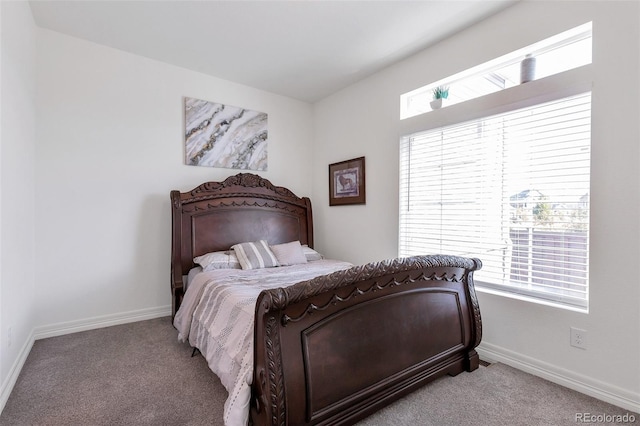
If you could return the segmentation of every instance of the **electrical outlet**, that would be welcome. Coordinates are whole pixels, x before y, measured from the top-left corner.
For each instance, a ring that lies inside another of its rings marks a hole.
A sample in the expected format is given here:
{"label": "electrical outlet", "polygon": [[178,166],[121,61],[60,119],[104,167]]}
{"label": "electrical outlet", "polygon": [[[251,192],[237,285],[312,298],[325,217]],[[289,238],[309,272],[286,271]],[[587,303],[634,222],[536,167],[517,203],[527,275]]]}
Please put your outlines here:
{"label": "electrical outlet", "polygon": [[572,327],[570,329],[570,344],[571,346],[586,350],[586,342],[587,334],[586,330],[579,329]]}

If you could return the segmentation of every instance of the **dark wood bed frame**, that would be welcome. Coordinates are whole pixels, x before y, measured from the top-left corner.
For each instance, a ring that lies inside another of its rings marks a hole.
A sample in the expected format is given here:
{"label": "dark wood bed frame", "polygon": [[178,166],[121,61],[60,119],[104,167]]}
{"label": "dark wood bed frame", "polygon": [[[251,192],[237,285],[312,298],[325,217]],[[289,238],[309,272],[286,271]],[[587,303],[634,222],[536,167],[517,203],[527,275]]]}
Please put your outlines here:
{"label": "dark wood bed frame", "polygon": [[[371,263],[296,284],[290,287],[263,291],[257,300],[255,320],[254,368],[250,420],[253,425],[343,425],[352,424],[426,383],[446,374],[453,375],[478,368],[479,358],[474,348],[480,343],[482,331],[480,312],[473,284],[473,272],[482,266],[479,260],[452,256],[430,255]],[[242,173],[220,182],[207,182],[188,192],[172,191],[172,235],[171,286],[174,316],[183,298],[183,278],[193,266],[193,257],[212,251],[226,250],[235,243],[265,239],[272,245],[297,240],[314,247],[311,204],[309,198],[299,198],[286,188],[275,186],[257,175]]]}

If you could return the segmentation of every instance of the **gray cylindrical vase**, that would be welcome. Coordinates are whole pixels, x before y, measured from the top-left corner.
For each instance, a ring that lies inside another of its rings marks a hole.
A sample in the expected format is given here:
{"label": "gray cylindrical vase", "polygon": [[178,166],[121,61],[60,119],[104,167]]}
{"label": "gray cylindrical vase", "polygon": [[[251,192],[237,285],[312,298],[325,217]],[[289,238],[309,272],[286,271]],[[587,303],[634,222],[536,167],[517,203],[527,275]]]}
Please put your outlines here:
{"label": "gray cylindrical vase", "polygon": [[525,58],[521,63],[520,82],[525,83],[534,80],[535,78],[536,58],[528,54]]}

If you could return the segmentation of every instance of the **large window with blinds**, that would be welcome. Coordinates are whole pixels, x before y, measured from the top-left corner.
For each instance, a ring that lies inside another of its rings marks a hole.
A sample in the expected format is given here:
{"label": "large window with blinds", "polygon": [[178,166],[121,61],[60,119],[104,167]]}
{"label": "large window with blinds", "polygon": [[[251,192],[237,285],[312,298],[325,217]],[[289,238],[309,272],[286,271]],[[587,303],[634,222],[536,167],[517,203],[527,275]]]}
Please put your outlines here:
{"label": "large window with blinds", "polygon": [[588,299],[590,151],[591,93],[587,92],[472,121],[426,131],[405,137],[401,141],[400,158],[400,204],[399,251],[401,256],[435,253],[453,254],[480,258],[484,267],[474,275],[479,286],[528,296],[580,308],[587,307]]}

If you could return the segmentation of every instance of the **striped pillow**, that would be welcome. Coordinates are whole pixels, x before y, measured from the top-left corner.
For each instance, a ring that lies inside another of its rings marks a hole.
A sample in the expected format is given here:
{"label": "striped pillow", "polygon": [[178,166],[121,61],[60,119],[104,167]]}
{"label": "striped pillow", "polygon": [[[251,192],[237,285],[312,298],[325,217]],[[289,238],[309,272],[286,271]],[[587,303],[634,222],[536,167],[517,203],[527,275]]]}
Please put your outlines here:
{"label": "striped pillow", "polygon": [[269,247],[266,241],[262,240],[254,242],[249,242],[237,244],[230,248],[234,250],[243,270],[266,268],[279,266],[277,259]]}

